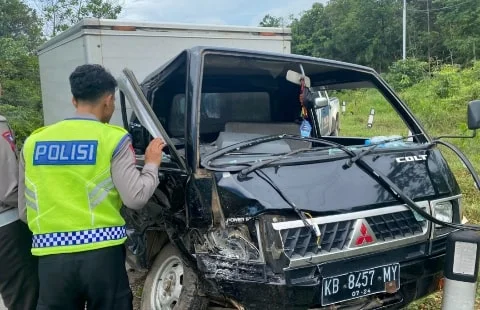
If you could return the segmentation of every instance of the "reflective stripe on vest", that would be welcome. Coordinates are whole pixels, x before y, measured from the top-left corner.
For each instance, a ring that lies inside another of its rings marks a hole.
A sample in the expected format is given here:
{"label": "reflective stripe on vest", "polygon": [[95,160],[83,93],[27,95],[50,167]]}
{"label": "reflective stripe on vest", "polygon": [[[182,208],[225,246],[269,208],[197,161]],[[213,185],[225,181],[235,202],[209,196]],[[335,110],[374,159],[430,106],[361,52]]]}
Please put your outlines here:
{"label": "reflective stripe on vest", "polygon": [[25,142],[23,150],[25,161],[25,195],[28,225],[33,233],[32,252],[36,256],[87,251],[121,244],[126,240],[125,222],[120,214],[121,202],[120,196],[114,185],[111,175],[111,160],[117,147],[128,133],[122,128],[101,123],[97,121],[76,119],[67,120],[36,130]]}
{"label": "reflective stripe on vest", "polygon": [[114,187],[113,180],[109,178],[105,180],[100,182],[94,189],[90,191],[88,196],[90,205],[91,210],[92,209],[99,205],[107,196],[110,191],[114,189],[115,185]]}
{"label": "reflective stripe on vest", "polygon": [[65,246],[80,245],[111,240],[118,240],[126,237],[126,230],[125,226],[119,226],[115,227],[102,228],[80,231],[69,232],[53,233],[34,235],[33,238],[33,248],[55,247],[60,246]]}
{"label": "reflective stripe on vest", "polygon": [[37,198],[37,196],[35,192],[31,190],[27,187],[25,187],[25,196],[26,206],[35,210],[38,211]]}

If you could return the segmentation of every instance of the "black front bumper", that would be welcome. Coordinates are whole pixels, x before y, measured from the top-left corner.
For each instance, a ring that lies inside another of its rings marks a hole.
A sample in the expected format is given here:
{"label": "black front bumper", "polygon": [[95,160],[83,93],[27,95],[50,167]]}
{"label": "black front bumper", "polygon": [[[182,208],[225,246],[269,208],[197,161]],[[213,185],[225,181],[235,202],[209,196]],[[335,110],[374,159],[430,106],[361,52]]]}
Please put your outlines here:
{"label": "black front bumper", "polygon": [[[322,278],[394,263],[400,263],[400,288],[396,293],[390,294],[383,293],[361,298],[341,304],[336,304],[337,309],[355,309],[373,300],[377,300],[374,306],[366,309],[381,309],[385,308],[394,309],[401,308],[413,301],[429,294],[437,290],[439,281],[443,277],[444,249],[434,252],[430,243],[423,243],[388,251],[316,265],[286,270],[281,277],[268,275],[268,272],[263,273],[261,267],[248,267],[232,264],[218,264],[214,272],[206,267],[204,258],[198,257],[199,266],[211,288],[219,293],[235,300],[248,309],[332,309],[327,307],[321,308]],[[213,261],[209,261],[210,266]]]}

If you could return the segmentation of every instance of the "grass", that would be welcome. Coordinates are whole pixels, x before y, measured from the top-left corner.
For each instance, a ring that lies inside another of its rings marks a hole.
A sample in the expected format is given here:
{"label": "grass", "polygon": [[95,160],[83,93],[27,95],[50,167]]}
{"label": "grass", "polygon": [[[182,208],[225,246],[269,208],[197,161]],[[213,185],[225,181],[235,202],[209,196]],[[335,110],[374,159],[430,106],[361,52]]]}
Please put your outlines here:
{"label": "grass", "polygon": [[[409,107],[427,131],[431,136],[450,135],[468,135],[472,132],[467,130],[467,102],[476,99],[480,99],[480,63],[476,63],[474,67],[461,71],[453,67],[446,67],[434,74],[434,76],[398,93],[402,99]],[[386,102],[382,95],[374,90],[362,90],[336,94],[341,101],[347,102],[347,112],[341,116],[341,128],[340,135],[345,136],[360,136],[364,137],[398,135],[407,136],[407,128],[393,109]],[[464,214],[470,223],[480,224],[480,194],[474,185],[472,176],[453,152],[441,146],[441,150],[456,178],[462,191],[462,204]],[[479,137],[471,139],[444,139],[459,147],[465,153],[472,163],[477,172],[480,167]],[[434,309],[441,309],[441,291],[419,300],[408,306],[407,310]],[[371,107],[375,109],[374,125],[370,129],[366,126]],[[476,309],[480,309],[480,287],[477,288]]]}

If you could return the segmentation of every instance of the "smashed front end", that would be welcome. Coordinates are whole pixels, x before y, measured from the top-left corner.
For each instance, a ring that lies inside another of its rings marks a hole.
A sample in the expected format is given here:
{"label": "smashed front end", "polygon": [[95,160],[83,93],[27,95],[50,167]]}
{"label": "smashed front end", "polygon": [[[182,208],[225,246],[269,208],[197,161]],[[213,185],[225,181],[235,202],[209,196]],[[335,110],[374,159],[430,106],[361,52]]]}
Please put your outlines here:
{"label": "smashed front end", "polygon": [[[198,270],[206,282],[206,294],[252,309],[377,309],[385,307],[399,307],[437,290],[441,280],[445,237],[452,229],[437,227],[407,206],[390,190],[354,162],[359,159],[390,180],[426,214],[458,223],[461,213],[459,187],[439,151],[428,147],[428,138],[415,120],[375,74],[362,67],[348,67],[343,64],[302,62],[299,70],[299,63],[276,58],[268,59],[211,53],[204,56],[202,86],[199,90],[200,106],[196,108],[200,122],[198,130],[199,168],[188,186],[187,214],[189,231],[184,242],[195,258]],[[356,101],[349,114],[332,116],[329,104],[312,96],[310,106],[303,102],[318,89]],[[322,137],[321,133],[327,122],[340,122],[340,134]],[[307,81],[302,74],[308,75],[310,93],[305,93],[293,80]],[[380,135],[390,137],[396,134],[396,140],[384,143],[371,136]],[[305,121],[312,127],[305,134]],[[375,120],[370,115],[374,106]],[[397,117],[400,125],[394,124]]]}
{"label": "smashed front end", "polygon": [[[451,223],[459,223],[461,218],[460,190],[445,160],[409,110],[373,70],[360,66],[299,56],[276,55],[238,50],[198,48],[159,70],[143,83],[154,111],[188,169],[179,169],[165,160],[162,164],[166,178],[163,191],[170,197],[168,208],[160,208],[169,239],[183,252],[185,261],[193,264],[202,282],[202,290],[213,301],[250,309],[364,309],[397,308],[437,290],[441,281],[446,236],[452,229],[432,224],[428,217]],[[414,208],[398,195],[413,200]],[[337,110],[341,101],[343,111]]]}
{"label": "smashed front end", "polygon": [[[210,294],[226,296],[249,309],[328,309],[333,304],[338,309],[375,309],[388,306],[399,306],[437,290],[442,276],[445,235],[449,230],[436,229],[426,220],[403,205],[395,203],[394,199],[366,180],[360,185],[362,171],[352,171],[346,176],[366,198],[373,195],[373,189],[385,199],[369,204],[354,191],[337,196],[335,206],[334,189],[346,184],[343,177],[329,182],[331,194],[326,194],[314,186],[310,190],[304,187],[284,189],[285,195],[304,198],[297,200],[304,205],[312,206],[303,210],[313,216],[308,221],[320,230],[320,239],[290,210],[261,178],[253,176],[248,181],[238,181],[237,175],[228,173],[215,173],[212,197],[212,209],[219,211],[214,216],[218,224],[207,231],[195,230],[194,251],[198,268],[210,285]],[[297,181],[295,174],[321,182],[330,176],[308,172],[335,169],[344,169],[336,163],[319,163],[303,166],[281,167],[276,173],[274,168],[265,168],[265,173],[278,184]],[[436,205],[450,204],[457,218],[460,208],[459,196],[451,196],[447,199],[437,201],[424,198],[428,191],[422,194],[417,192],[418,197],[425,196],[416,203],[431,215]],[[415,186],[403,188],[412,195]],[[422,172],[419,165],[410,168]]]}

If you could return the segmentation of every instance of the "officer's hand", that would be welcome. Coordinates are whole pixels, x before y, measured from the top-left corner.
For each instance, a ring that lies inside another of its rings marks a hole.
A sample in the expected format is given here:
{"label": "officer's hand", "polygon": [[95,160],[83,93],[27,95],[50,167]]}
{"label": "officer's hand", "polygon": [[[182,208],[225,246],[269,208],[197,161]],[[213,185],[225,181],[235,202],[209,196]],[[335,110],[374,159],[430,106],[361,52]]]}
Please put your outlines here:
{"label": "officer's hand", "polygon": [[158,166],[160,166],[162,159],[162,151],[163,149],[166,145],[162,138],[156,138],[151,141],[146,149],[145,154],[145,164],[154,164]]}

